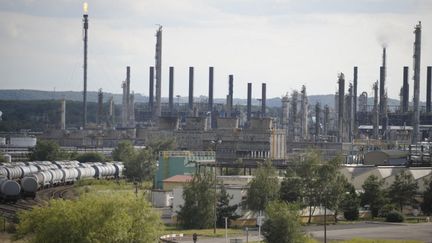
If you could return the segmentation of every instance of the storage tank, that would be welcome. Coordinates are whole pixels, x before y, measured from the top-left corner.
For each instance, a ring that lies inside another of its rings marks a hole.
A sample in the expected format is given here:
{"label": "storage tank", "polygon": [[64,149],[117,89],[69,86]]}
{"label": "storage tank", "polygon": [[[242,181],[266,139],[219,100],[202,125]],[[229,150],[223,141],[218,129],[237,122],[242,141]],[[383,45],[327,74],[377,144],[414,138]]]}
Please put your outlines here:
{"label": "storage tank", "polygon": [[35,193],[37,190],[39,186],[36,178],[34,177],[24,177],[21,181],[21,186],[23,191],[27,193]]}
{"label": "storage tank", "polygon": [[0,137],[0,146],[6,145],[6,138],[2,137]]}
{"label": "storage tank", "polygon": [[0,192],[2,197],[7,200],[10,199],[15,200],[19,198],[21,189],[20,185],[15,181],[6,179],[7,178],[3,178],[1,179],[0,180]]}
{"label": "storage tank", "polygon": [[35,147],[36,145],[37,139],[34,137],[10,137],[9,143],[11,146],[18,147]]}

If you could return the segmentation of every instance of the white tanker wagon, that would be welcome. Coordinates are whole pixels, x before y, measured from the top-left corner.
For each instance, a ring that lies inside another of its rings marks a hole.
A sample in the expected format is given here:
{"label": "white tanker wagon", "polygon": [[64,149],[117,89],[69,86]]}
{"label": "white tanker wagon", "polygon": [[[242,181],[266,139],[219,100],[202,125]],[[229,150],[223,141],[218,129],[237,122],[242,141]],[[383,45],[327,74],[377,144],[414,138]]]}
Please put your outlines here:
{"label": "white tanker wagon", "polygon": [[8,165],[0,165],[0,177],[3,177],[0,182],[4,189],[0,188],[0,198],[3,200],[15,201],[21,197],[35,197],[37,191],[48,187],[65,184],[71,184],[78,180],[91,179],[102,179],[119,178],[123,176],[124,166],[122,162],[106,162],[80,163],[77,161],[31,161],[33,162],[6,164]]}

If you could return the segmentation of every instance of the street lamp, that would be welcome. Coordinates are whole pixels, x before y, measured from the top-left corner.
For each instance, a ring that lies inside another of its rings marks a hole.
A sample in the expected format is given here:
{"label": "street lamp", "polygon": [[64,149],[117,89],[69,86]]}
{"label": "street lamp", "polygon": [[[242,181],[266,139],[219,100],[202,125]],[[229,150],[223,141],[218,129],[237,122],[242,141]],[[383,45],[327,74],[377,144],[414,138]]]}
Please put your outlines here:
{"label": "street lamp", "polygon": [[215,160],[214,169],[214,234],[216,234],[217,216],[216,210],[217,206],[217,192],[216,194],[217,188],[216,171],[217,164],[216,153],[217,145],[222,143],[222,141],[221,139],[217,139],[215,140],[211,140],[210,143],[214,145]]}

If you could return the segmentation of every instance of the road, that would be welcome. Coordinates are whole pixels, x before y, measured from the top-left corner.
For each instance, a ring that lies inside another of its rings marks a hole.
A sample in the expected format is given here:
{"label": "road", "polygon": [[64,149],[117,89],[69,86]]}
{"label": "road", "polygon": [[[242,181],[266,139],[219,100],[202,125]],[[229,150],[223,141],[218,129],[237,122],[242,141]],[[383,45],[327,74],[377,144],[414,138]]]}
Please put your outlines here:
{"label": "road", "polygon": [[[361,222],[363,223],[330,225],[327,228],[327,240],[345,240],[355,238],[384,239],[393,239],[420,240],[426,243],[432,243],[432,223],[405,224],[393,223]],[[324,231],[323,230],[323,226],[307,226],[303,228],[307,233],[311,235],[316,239],[323,242]],[[196,243],[226,243],[225,238],[200,238]],[[192,238],[189,237],[176,241],[181,243],[192,242]],[[258,241],[257,233],[249,236],[249,241]],[[246,242],[246,236],[236,237],[243,240],[244,243]],[[234,237],[230,238],[234,240]]]}
{"label": "road", "polygon": [[[327,239],[332,240],[345,240],[355,238],[384,239],[420,240],[428,243],[432,243],[432,223],[404,224],[380,223],[369,223],[365,222],[365,223],[346,225],[341,225],[329,226],[327,232]],[[324,235],[323,226],[320,226],[321,230],[315,226],[311,227],[306,227],[306,231],[312,235],[317,240],[323,241]]]}

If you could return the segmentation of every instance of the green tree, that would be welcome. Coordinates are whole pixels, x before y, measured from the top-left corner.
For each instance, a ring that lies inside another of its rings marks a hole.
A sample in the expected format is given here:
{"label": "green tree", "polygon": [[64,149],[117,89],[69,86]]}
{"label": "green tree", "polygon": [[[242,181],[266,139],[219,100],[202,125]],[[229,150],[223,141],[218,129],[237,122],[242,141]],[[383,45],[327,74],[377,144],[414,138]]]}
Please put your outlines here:
{"label": "green tree", "polygon": [[302,179],[298,177],[295,175],[286,175],[281,183],[280,194],[280,199],[286,202],[291,203],[301,203],[304,195],[303,194],[303,186]]}
{"label": "green tree", "polygon": [[85,162],[104,162],[107,160],[105,156],[103,154],[96,152],[86,152],[88,153],[78,154],[75,158],[75,159],[82,163]]}
{"label": "green tree", "polygon": [[16,239],[25,239],[31,242],[42,242],[46,243],[69,242],[85,243],[96,242],[141,242],[145,243],[150,242],[156,242],[163,227],[159,214],[153,210],[144,196],[137,198],[131,193],[100,193],[96,194],[88,194],[81,196],[79,200],[53,200],[48,207],[36,207],[30,211],[23,211],[19,214],[20,222],[17,228]]}
{"label": "green tree", "polygon": [[0,162],[6,162],[6,160],[3,153],[0,152]]}
{"label": "green tree", "polygon": [[284,202],[273,201],[269,203],[265,211],[267,216],[262,227],[262,231],[266,242],[271,243],[301,243],[306,242],[306,238],[304,234],[301,230],[301,226],[299,218],[299,209],[297,205],[293,204],[288,204]]}
{"label": "green tree", "polygon": [[359,218],[359,214],[360,200],[355,190],[354,186],[348,183],[346,186],[346,191],[349,192],[345,194],[342,200],[341,205],[342,210],[344,214],[345,219],[348,220],[353,221],[351,220],[356,220]]}
{"label": "green tree", "polygon": [[214,201],[215,197],[214,186],[214,181],[211,174],[196,174],[193,178],[191,182],[184,188],[183,194],[184,204],[180,207],[180,211],[178,213],[178,220],[180,224],[183,228],[188,229],[198,229],[209,228],[213,226],[214,222]]}
{"label": "green tree", "polygon": [[369,207],[371,211],[372,217],[377,217],[379,212],[381,209],[386,203],[385,193],[382,187],[383,187],[384,182],[383,181],[378,179],[378,177],[374,175],[370,175],[365,181],[362,187],[364,191],[360,196],[361,200],[361,204],[362,206],[369,205]]}
{"label": "green tree", "polygon": [[32,150],[30,156],[30,160],[37,161],[45,161],[62,160],[69,159],[69,154],[61,149],[59,145],[56,142],[52,141],[46,141],[41,140],[37,141],[36,145]]}
{"label": "green tree", "polygon": [[424,214],[429,215],[431,215],[432,213],[432,180],[429,180],[429,183],[425,182],[425,184],[428,184],[428,188],[423,192],[423,201],[421,205],[421,208]]}
{"label": "green tree", "polygon": [[112,155],[113,160],[116,161],[122,161],[124,162],[130,159],[135,156],[136,152],[136,151],[133,145],[130,141],[122,141],[118,143],[117,147],[113,150]]}
{"label": "green tree", "polygon": [[246,204],[250,210],[258,212],[259,211],[263,211],[268,203],[279,198],[279,181],[277,176],[276,171],[272,166],[270,161],[266,161],[263,165],[260,165],[256,171],[255,176],[249,184],[249,188],[247,194]]}
{"label": "green tree", "polygon": [[233,196],[228,194],[225,187],[222,184],[220,191],[217,196],[218,197],[216,214],[217,212],[217,226],[223,228],[221,227],[225,227],[225,218],[228,218],[228,227],[230,224],[230,220],[234,220],[240,217],[236,213],[236,211],[238,207],[238,205],[229,205],[230,200],[234,197]]}
{"label": "green tree", "polygon": [[400,174],[396,175],[395,180],[392,184],[389,189],[389,197],[391,201],[399,206],[401,213],[404,205],[412,205],[415,201],[414,198],[417,193],[418,185],[411,174],[402,171]]}
{"label": "green tree", "polygon": [[152,179],[156,170],[156,160],[152,148],[148,147],[141,149],[136,152],[134,152],[133,156],[129,156],[125,161],[125,176],[132,180],[144,181]]}

